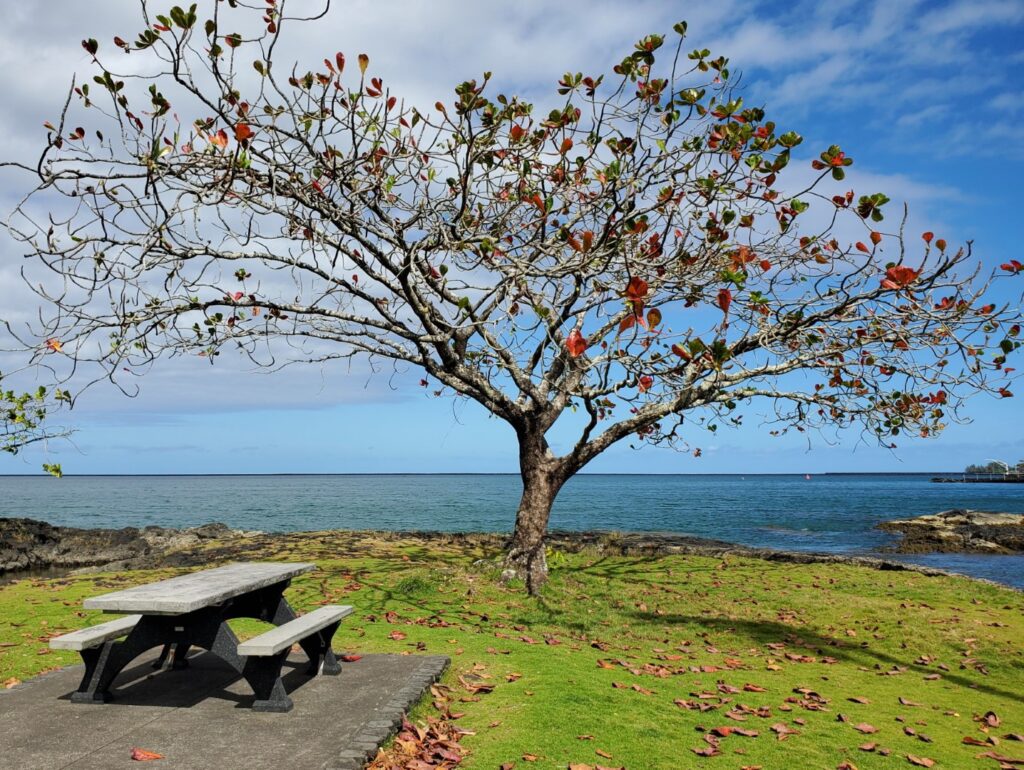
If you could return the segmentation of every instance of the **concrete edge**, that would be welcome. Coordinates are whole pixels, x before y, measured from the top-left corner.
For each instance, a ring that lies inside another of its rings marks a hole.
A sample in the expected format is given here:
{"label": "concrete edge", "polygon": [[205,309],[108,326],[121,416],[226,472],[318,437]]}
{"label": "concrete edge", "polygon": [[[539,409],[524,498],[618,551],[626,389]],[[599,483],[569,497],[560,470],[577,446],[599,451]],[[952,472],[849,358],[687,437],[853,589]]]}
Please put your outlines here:
{"label": "concrete edge", "polygon": [[407,711],[419,701],[433,683],[438,681],[452,661],[448,656],[423,656],[422,662],[409,679],[408,683],[391,698],[371,721],[366,722],[352,739],[350,748],[341,752],[322,766],[324,770],[362,770],[375,755],[379,747],[399,731]]}
{"label": "concrete edge", "polygon": [[42,673],[23,681],[11,688],[0,688],[0,697],[7,693],[10,693],[27,688],[72,669],[84,671],[84,664],[73,664],[68,666],[64,666],[48,671]]}

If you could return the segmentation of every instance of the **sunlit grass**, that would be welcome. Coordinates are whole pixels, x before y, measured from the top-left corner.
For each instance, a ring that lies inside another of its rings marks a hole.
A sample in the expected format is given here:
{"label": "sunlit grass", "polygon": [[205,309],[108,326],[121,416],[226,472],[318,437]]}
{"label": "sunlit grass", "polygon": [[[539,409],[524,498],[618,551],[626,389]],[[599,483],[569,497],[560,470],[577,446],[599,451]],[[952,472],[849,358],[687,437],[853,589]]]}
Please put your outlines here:
{"label": "sunlit grass", "polygon": [[[737,558],[605,556],[593,553],[555,555],[551,580],[540,599],[528,598],[518,586],[502,586],[478,545],[324,534],[252,541],[243,558],[316,561],[320,569],[296,580],[287,595],[303,611],[325,601],[357,607],[336,636],[339,651],[447,654],[454,661],[444,681],[451,686],[459,725],[476,733],[464,741],[471,751],[465,766],[490,769],[514,760],[518,767],[563,768],[572,762],[638,769],[696,767],[833,768],[845,759],[864,769],[908,766],[907,754],[936,760],[936,767],[997,766],[974,756],[991,750],[1017,758],[1024,756],[1024,745],[1000,736],[1024,732],[1024,595],[975,581],[836,565],[792,565]],[[179,569],[19,581],[0,588],[0,680],[25,677],[78,660],[74,654],[48,651],[46,637],[100,621],[101,615],[80,610],[86,596],[175,574]],[[702,730],[720,727],[758,731],[758,737],[722,737],[718,759],[700,758],[690,750],[706,748]],[[492,693],[473,695],[458,679],[471,671],[496,687]],[[974,718],[992,710],[1002,723],[984,733]],[[961,744],[967,735],[983,740],[995,735],[1000,745],[988,748]],[[771,727],[780,723],[798,732],[780,742]],[[737,705],[770,710],[770,716],[743,715]],[[242,635],[257,632],[259,623],[239,622]],[[413,715],[419,718],[436,713],[427,701]],[[703,703],[719,705],[705,712],[682,706]],[[878,731],[862,734],[854,725],[867,725]],[[868,743],[878,744],[874,753],[857,749]]]}

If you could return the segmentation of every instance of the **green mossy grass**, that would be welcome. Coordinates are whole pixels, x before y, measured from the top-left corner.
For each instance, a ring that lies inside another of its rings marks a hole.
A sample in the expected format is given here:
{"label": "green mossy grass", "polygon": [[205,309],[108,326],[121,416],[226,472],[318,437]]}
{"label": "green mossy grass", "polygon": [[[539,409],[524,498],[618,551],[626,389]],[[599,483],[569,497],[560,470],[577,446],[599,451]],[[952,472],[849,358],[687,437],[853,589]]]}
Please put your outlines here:
{"label": "green mossy grass", "polygon": [[[476,733],[463,739],[470,752],[464,767],[492,769],[513,760],[518,768],[566,768],[569,762],[644,770],[698,767],[833,768],[847,760],[860,769],[909,767],[908,754],[935,760],[937,768],[998,767],[997,761],[974,758],[987,750],[1024,758],[1024,744],[1001,736],[1024,731],[1024,594],[975,581],[829,564],[796,565],[741,558],[608,556],[593,552],[551,555],[551,579],[540,598],[530,598],[516,585],[504,586],[480,545],[319,533],[254,540],[242,553],[246,559],[315,560],[319,569],[295,581],[287,596],[302,611],[324,602],[352,604],[357,608],[335,637],[338,651],[447,654],[454,661],[443,681],[452,687],[452,708],[460,726]],[[84,597],[184,572],[168,569],[15,581],[0,588],[0,680],[23,679],[78,660],[76,654],[48,651],[46,637],[101,621],[101,614],[80,610]],[[706,747],[701,730],[720,727],[756,730],[759,737],[722,737],[720,757],[699,757],[690,750]],[[732,701],[706,713],[681,707],[674,701],[699,701],[695,694],[716,692]],[[771,708],[771,717],[734,721],[724,715],[737,704]],[[802,687],[824,698],[823,710],[810,710],[789,699],[809,701]],[[1000,739],[992,749],[962,744],[963,736]],[[993,711],[1002,723],[984,733],[976,718]],[[429,697],[411,714],[415,720],[436,714]],[[782,723],[798,732],[780,742],[770,726]],[[261,624],[245,621],[236,626],[241,636],[257,633]],[[892,751],[889,756],[857,749],[868,742]],[[493,693],[472,693],[473,683],[494,684]],[[858,723],[878,728],[868,735],[855,730]],[[722,695],[719,684],[741,690]]]}

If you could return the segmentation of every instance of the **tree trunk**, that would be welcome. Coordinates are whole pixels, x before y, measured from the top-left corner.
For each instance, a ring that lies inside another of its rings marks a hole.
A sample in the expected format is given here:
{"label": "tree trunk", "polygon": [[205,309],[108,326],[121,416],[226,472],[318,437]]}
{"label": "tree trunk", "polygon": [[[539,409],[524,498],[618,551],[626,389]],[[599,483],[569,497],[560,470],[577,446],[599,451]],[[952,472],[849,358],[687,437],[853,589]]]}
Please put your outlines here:
{"label": "tree trunk", "polygon": [[554,463],[543,437],[539,442],[526,440],[520,436],[520,454],[523,491],[517,513],[513,537],[505,558],[503,579],[520,578],[524,580],[529,594],[536,595],[548,578],[544,539],[553,502],[564,481],[560,469]]}

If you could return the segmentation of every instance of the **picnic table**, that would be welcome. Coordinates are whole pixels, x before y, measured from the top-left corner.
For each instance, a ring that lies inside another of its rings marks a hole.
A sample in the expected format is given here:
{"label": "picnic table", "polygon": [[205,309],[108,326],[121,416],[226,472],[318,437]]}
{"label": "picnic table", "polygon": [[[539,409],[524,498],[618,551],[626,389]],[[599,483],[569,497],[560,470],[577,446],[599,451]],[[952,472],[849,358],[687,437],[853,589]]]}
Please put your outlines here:
{"label": "picnic table", "polygon": [[[79,651],[86,667],[79,689],[70,697],[74,703],[104,703],[111,698],[109,687],[124,667],[146,650],[163,646],[154,667],[161,668],[169,660],[172,669],[188,668],[187,654],[192,647],[205,649],[217,655],[244,677],[255,693],[254,711],[287,712],[294,706],[281,679],[281,670],[293,644],[298,643],[310,661],[308,674],[338,675],[342,669],[330,645],[340,620],[352,612],[351,606],[324,606],[298,617],[283,595],[293,577],[315,569],[314,563],[239,562],[85,599],[84,608],[131,615],[50,639],[51,648]],[[241,643],[226,621],[236,618],[253,618],[272,623],[276,628]]]}

